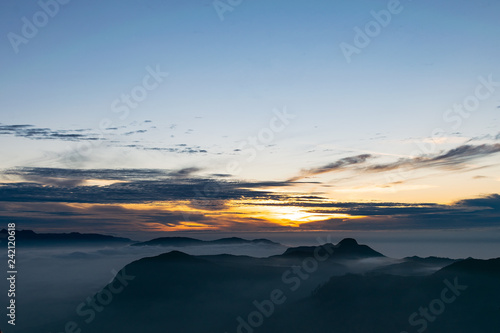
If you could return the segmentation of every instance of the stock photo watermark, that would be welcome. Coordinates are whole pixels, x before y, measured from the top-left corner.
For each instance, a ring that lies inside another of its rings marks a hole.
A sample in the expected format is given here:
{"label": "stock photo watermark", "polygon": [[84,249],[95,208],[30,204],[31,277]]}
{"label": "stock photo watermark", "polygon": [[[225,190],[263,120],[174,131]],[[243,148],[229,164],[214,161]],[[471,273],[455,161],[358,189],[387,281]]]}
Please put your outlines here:
{"label": "stock photo watermark", "polygon": [[8,312],[6,315],[9,319],[8,324],[15,326],[16,324],[16,283],[17,277],[16,254],[16,223],[8,223],[7,236],[7,258],[8,256],[7,265],[8,268],[7,273],[7,279],[9,287],[7,294],[9,300],[7,308]]}
{"label": "stock photo watermark", "polygon": [[264,324],[266,318],[270,318],[275,312],[278,305],[283,305],[287,299],[286,293],[296,292],[301,286],[303,281],[308,280],[318,269],[320,263],[329,259],[334,253],[334,249],[327,245],[331,244],[331,237],[329,234],[324,243],[318,236],[317,240],[321,245],[316,246],[312,256],[304,258],[299,266],[293,266],[282,273],[281,278],[282,283],[286,285],[288,289],[283,290],[279,288],[274,289],[269,293],[269,298],[261,301],[254,300],[252,303],[255,309],[245,316],[238,316],[236,319],[238,325],[236,329],[236,333],[252,333]]}
{"label": "stock photo watermark", "polygon": [[[137,85],[132,88],[129,94],[123,93],[121,94],[120,98],[115,99],[111,104],[111,110],[115,113],[120,113],[120,119],[125,120],[129,115],[131,109],[135,109],[148,97],[148,93],[158,88],[159,86],[170,73],[162,72],[159,65],[156,65],[155,69],[148,65],[145,69],[148,74],[145,75],[142,80],[142,84]],[[108,122],[110,120],[104,119]]]}
{"label": "stock photo watermark", "polygon": [[132,110],[139,107],[141,102],[144,102],[151,92],[157,89],[165,80],[170,73],[162,71],[158,63],[154,68],[150,66],[145,67],[146,74],[142,78],[141,83],[136,85],[127,92],[122,94],[111,102],[110,108],[112,112],[118,115],[119,121],[113,121],[109,118],[104,118],[99,122],[97,140],[89,141],[78,143],[77,147],[65,157],[67,164],[73,164],[77,163],[83,158],[90,155],[93,150],[101,146],[109,129],[128,118]]}
{"label": "stock photo watermark", "polygon": [[[273,110],[274,115],[270,120],[267,127],[264,127],[259,130],[255,136],[249,136],[238,145],[238,150],[247,156],[246,161],[250,163],[255,160],[259,151],[261,151],[265,149],[267,145],[273,142],[275,138],[275,134],[280,133],[290,124],[292,120],[296,118],[296,115],[290,113],[289,114],[285,106],[282,110]],[[226,166],[226,171],[229,173],[235,173],[237,174],[241,172],[239,163],[233,164],[229,162]]]}
{"label": "stock photo watermark", "polygon": [[19,53],[21,45],[25,45],[38,35],[40,29],[44,28],[59,12],[62,6],[66,5],[72,0],[41,0],[36,3],[41,9],[37,11],[29,18],[24,15],[21,19],[20,33],[10,32],[6,35],[15,53]]}
{"label": "stock photo watermark", "polygon": [[341,42],[339,46],[346,61],[351,64],[353,55],[357,55],[361,54],[362,50],[369,46],[374,38],[378,37],[382,33],[383,29],[389,26],[394,16],[399,14],[403,11],[404,7],[399,0],[390,0],[387,4],[386,8],[378,11],[372,10],[370,14],[373,19],[367,22],[363,27],[355,26],[353,29],[355,34],[351,43]]}
{"label": "stock photo watermark", "polygon": [[212,5],[218,16],[220,20],[220,21],[224,21],[226,12],[230,12],[229,13],[234,11],[236,7],[240,6],[244,1],[245,0],[216,0],[212,2]]}
{"label": "stock photo watermark", "polygon": [[[414,327],[418,327],[417,332],[420,333],[424,332],[428,327],[429,323],[434,322],[438,316],[444,312],[446,308],[446,304],[450,304],[456,301],[457,297],[461,296],[461,292],[466,290],[469,286],[465,285],[460,285],[457,277],[455,277],[452,284],[447,278],[443,282],[446,286],[442,290],[439,297],[430,301],[427,307],[419,307],[418,312],[413,312],[408,319],[409,324]],[[399,333],[409,333],[406,330]]]}
{"label": "stock photo watermark", "polygon": [[[464,121],[469,118],[478,110],[482,103],[492,98],[497,92],[500,86],[500,82],[495,80],[492,73],[486,76],[478,76],[477,83],[472,93],[466,96],[459,102],[454,104],[443,112],[442,118],[449,128],[448,131],[440,127],[434,128],[430,134],[430,139],[422,142],[416,142],[418,149],[410,152],[410,159],[414,161],[416,157],[434,154],[438,152],[438,142],[446,137],[446,133],[460,129]],[[385,175],[389,182],[403,181],[409,179],[415,171],[412,167],[405,170],[397,170],[393,173]]]}

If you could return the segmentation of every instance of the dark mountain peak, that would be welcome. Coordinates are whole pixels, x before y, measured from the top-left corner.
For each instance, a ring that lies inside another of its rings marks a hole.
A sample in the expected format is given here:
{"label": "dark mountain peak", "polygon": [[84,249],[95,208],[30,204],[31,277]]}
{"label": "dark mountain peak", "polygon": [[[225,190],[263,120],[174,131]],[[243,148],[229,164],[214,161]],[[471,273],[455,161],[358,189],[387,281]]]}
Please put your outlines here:
{"label": "dark mountain peak", "polygon": [[340,246],[350,247],[354,247],[359,245],[357,241],[355,239],[351,238],[344,238],[344,239],[340,241],[337,245],[337,247]]}
{"label": "dark mountain peak", "polygon": [[319,251],[318,247],[321,247],[323,252],[325,250],[331,254],[331,258],[338,259],[357,259],[373,257],[383,257],[385,256],[365,245],[359,245],[355,239],[349,238],[345,238],[336,245],[329,243],[324,244],[320,246],[303,246],[288,248],[283,254],[283,256],[314,256],[315,251]]}
{"label": "dark mountain peak", "polygon": [[144,264],[150,262],[159,262],[184,263],[199,262],[203,260],[191,255],[187,254],[183,252],[173,250],[175,251],[170,251],[156,256],[143,258],[136,261]]}
{"label": "dark mountain peak", "polygon": [[252,243],[258,243],[274,245],[280,245],[282,244],[266,239],[256,239],[252,240]]}
{"label": "dark mountain peak", "polygon": [[160,255],[157,257],[164,259],[185,259],[194,257],[183,252],[174,250]]}
{"label": "dark mountain peak", "polygon": [[338,243],[334,248],[334,254],[338,255],[338,256],[347,258],[352,259],[358,258],[358,259],[362,258],[377,257],[385,257],[382,254],[374,250],[366,245],[360,245],[355,239],[351,238],[345,238]]}
{"label": "dark mountain peak", "polygon": [[221,240],[236,241],[246,241],[245,239],[238,237],[229,237],[225,238],[218,239]]}
{"label": "dark mountain peak", "polygon": [[211,241],[204,241],[208,244],[210,243],[217,244],[235,244],[250,243],[250,241],[242,238],[236,237],[230,237],[226,238],[223,238]]}

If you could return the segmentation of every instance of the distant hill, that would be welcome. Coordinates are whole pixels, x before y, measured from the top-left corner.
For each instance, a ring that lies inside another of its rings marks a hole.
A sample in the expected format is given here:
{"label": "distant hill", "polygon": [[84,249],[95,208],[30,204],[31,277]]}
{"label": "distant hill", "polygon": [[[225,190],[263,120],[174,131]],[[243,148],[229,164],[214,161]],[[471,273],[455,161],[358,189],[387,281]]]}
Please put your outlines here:
{"label": "distant hill", "polygon": [[405,257],[404,260],[406,261],[419,263],[432,264],[441,265],[446,266],[458,260],[455,259],[445,258],[441,257],[437,257],[433,256],[427,257],[411,256],[413,257]]}
{"label": "distant hill", "polygon": [[176,247],[187,246],[193,246],[200,245],[204,243],[204,241],[192,238],[186,237],[160,237],[162,238],[157,238],[147,241],[143,242],[139,242],[131,244],[131,246],[172,246]]}
{"label": "distant hill", "polygon": [[350,274],[338,277],[332,277],[329,282],[316,290],[313,295],[291,305],[269,320],[269,324],[261,332],[272,332],[278,330],[293,333],[305,332],[309,326],[311,332],[325,332],[334,327],[336,332],[426,332],[433,333],[476,332],[491,333],[500,332],[500,259],[486,260],[466,259],[447,266],[435,273],[427,276],[399,276],[383,274],[355,275]]}
{"label": "distant hill", "polygon": [[[31,230],[16,230],[16,246],[52,246],[73,245],[124,244],[132,243],[133,241],[127,238],[118,237],[92,233],[84,234],[76,232],[68,233],[37,233]],[[3,229],[0,232],[0,244],[6,244],[8,235],[7,230]]]}
{"label": "distant hill", "polygon": [[[336,245],[329,243],[320,246],[324,249],[331,251],[331,259],[356,259],[376,257],[385,257],[384,255],[372,249],[366,245],[359,245],[355,239],[347,238],[341,241]],[[319,246],[302,246],[289,248],[282,255],[290,257],[290,256],[303,257],[314,256],[315,250],[316,252]]]}
{"label": "distant hill", "polygon": [[427,275],[431,274],[435,272],[444,267],[453,263],[458,260],[448,258],[430,257],[425,258],[414,256],[412,257],[407,257],[402,259],[397,263],[387,265],[375,268],[371,273],[383,274],[402,275],[406,276]]}
{"label": "distant hill", "polygon": [[[235,314],[248,312],[253,308],[252,301],[257,298],[269,297],[269,286],[278,286],[281,282],[282,267],[248,265],[248,260],[243,259],[240,263],[225,263],[228,257],[239,258],[235,256],[220,255],[223,260],[219,261],[217,255],[210,258],[200,258],[177,251],[173,251],[157,256],[138,260],[126,266],[118,275],[122,272],[134,278],[121,293],[113,295],[113,302],[88,325],[83,322],[82,317],[71,319],[80,323],[85,332],[213,332],[226,332],[235,322]],[[43,328],[49,332],[56,331],[58,327],[64,327],[65,322],[60,322],[51,327]],[[119,279],[115,279],[111,284],[120,285]]]}
{"label": "distant hill", "polygon": [[500,258],[491,259],[487,260],[481,260],[470,258],[466,259],[457,261],[452,264],[445,267],[436,274],[480,274],[500,277]]}
{"label": "distant hill", "polygon": [[[296,247],[280,255],[264,258],[228,255],[195,256],[176,251],[137,260],[125,266],[111,282],[95,295],[95,299],[106,301],[113,289],[112,299],[99,314],[87,307],[87,316],[94,312],[95,316],[88,324],[84,322],[85,317],[75,315],[39,329],[43,331],[60,331],[68,321],[75,321],[83,330],[96,333],[113,332],[129,333],[142,332],[242,332],[269,333],[280,332],[297,333],[310,332],[315,333],[335,331],[341,333],[416,332],[443,333],[468,332],[498,333],[500,326],[500,259],[486,260],[469,259],[456,261],[445,258],[426,258],[412,257],[401,260],[408,265],[437,265],[450,264],[436,272],[417,276],[393,275],[374,270],[361,274],[352,274],[350,268],[374,262],[386,262],[387,258],[367,246],[359,245],[354,239],[344,239],[336,245],[326,244],[321,247]],[[437,313],[424,320],[420,311],[430,308]],[[317,254],[324,255],[331,251],[332,260],[319,260]],[[273,293],[283,302],[269,306]],[[259,323],[255,329],[248,325],[249,319]],[[121,288],[124,276],[129,276],[125,287]]]}
{"label": "distant hill", "polygon": [[131,244],[133,246],[162,246],[181,247],[188,246],[211,245],[232,245],[251,244],[272,245],[281,246],[281,244],[265,239],[248,240],[236,237],[228,238],[224,238],[215,240],[207,241],[186,237],[163,237],[159,238],[156,238],[148,241]]}

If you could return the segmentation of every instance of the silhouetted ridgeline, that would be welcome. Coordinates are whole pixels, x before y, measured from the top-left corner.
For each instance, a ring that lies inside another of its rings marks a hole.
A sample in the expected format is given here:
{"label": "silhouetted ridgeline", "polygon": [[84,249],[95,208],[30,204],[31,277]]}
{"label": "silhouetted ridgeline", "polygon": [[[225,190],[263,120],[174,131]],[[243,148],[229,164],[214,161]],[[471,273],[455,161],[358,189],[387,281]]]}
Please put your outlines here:
{"label": "silhouetted ridgeline", "polygon": [[[67,319],[75,321],[84,331],[99,333],[110,332],[237,332],[242,333],[265,332],[364,332],[468,332],[500,332],[500,259],[488,260],[471,259],[456,261],[445,258],[418,258],[390,259],[365,245],[359,245],[354,239],[346,239],[336,244],[288,249],[282,255],[263,258],[227,255],[195,256],[176,251],[135,261],[123,268],[120,274],[130,277],[127,285],[106,304],[99,304],[100,295],[120,282],[119,276],[94,297],[101,312],[93,310],[90,304],[80,310],[80,315]],[[42,329],[55,330],[64,326],[65,322],[58,322]],[[386,270],[395,271],[394,264],[401,274],[386,274]],[[429,273],[424,275],[420,269]]]}
{"label": "silhouetted ridgeline", "polygon": [[[87,234],[77,233],[79,232],[65,233],[37,233],[31,230],[16,230],[16,240],[18,246],[34,246],[63,245],[108,244],[126,244],[134,242],[127,238],[118,237],[91,233]],[[0,232],[0,243],[5,243],[7,236],[7,230],[3,229]]]}
{"label": "silhouetted ridgeline", "polygon": [[132,244],[132,246],[160,246],[181,247],[186,246],[209,245],[236,245],[247,244],[270,245],[276,245],[280,246],[281,244],[265,239],[248,240],[236,237],[218,239],[218,240],[207,241],[186,237],[161,237],[144,242],[140,242]]}
{"label": "silhouetted ridgeline", "polygon": [[[350,238],[346,238],[341,241],[336,245],[329,243],[323,245],[322,247],[332,252],[331,258],[356,259],[376,257],[386,257],[378,252],[365,245],[359,245],[356,240]],[[302,246],[298,247],[294,247],[287,249],[283,256],[292,256],[303,257],[314,256],[314,252],[317,248],[317,246]]]}

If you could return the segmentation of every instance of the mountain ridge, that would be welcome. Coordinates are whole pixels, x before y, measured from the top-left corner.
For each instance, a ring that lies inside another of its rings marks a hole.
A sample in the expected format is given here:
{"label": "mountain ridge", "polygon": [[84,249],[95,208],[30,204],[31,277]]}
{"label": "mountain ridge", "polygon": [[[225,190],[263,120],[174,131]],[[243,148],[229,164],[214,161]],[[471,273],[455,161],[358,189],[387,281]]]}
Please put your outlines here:
{"label": "mountain ridge", "polygon": [[251,244],[258,244],[278,246],[282,246],[282,244],[266,239],[257,239],[249,240],[237,237],[232,237],[224,238],[213,240],[203,240],[187,237],[170,236],[172,237],[161,237],[152,239],[148,241],[134,243],[130,246],[175,246],[180,247],[189,246],[212,245],[228,245]]}
{"label": "mountain ridge", "polygon": [[354,238],[344,238],[335,245],[331,243],[327,243],[317,246],[309,246],[289,247],[281,256],[290,256],[303,257],[314,256],[316,251],[324,250],[330,253],[330,258],[339,259],[339,258],[350,259],[355,259],[377,257],[387,257],[366,245],[360,245]]}
{"label": "mountain ridge", "polygon": [[[33,245],[68,244],[68,245],[72,244],[77,245],[81,243],[133,243],[134,241],[128,238],[114,236],[95,233],[81,233],[77,232],[63,233],[38,233],[32,230],[16,230],[16,240],[18,240],[20,244],[27,245]],[[0,231],[0,242],[5,242],[9,234],[5,228]]]}

